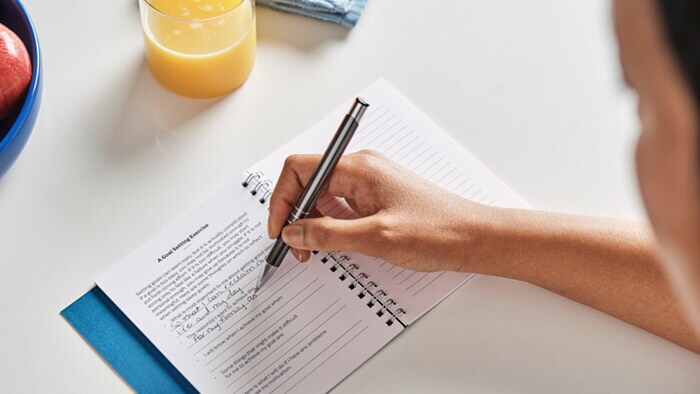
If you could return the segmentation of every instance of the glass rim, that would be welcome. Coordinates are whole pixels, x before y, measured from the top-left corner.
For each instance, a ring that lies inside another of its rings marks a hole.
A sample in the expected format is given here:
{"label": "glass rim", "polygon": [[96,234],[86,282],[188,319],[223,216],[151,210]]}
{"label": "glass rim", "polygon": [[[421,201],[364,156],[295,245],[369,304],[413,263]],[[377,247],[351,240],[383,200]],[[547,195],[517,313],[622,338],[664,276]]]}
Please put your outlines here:
{"label": "glass rim", "polygon": [[139,0],[140,3],[144,3],[153,11],[164,17],[169,18],[176,21],[183,22],[207,22],[212,21],[229,16],[231,14],[236,11],[243,6],[246,1],[249,1],[252,9],[255,10],[254,4],[254,0],[241,0],[238,5],[237,5],[230,10],[220,15],[208,18],[186,18],[175,16],[170,15],[160,10],[152,4],[151,5],[150,0]]}

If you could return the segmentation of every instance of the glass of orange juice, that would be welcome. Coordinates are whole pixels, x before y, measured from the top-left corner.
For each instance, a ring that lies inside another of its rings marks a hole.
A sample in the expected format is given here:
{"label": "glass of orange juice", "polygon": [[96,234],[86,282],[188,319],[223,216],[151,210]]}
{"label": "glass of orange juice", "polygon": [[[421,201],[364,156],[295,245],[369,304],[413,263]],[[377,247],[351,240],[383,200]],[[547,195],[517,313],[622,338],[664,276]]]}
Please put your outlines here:
{"label": "glass of orange juice", "polygon": [[139,0],[147,63],[155,79],[166,88],[183,96],[195,98],[209,98],[223,95],[234,90],[245,82],[253,66],[255,57],[256,35],[254,0]]}

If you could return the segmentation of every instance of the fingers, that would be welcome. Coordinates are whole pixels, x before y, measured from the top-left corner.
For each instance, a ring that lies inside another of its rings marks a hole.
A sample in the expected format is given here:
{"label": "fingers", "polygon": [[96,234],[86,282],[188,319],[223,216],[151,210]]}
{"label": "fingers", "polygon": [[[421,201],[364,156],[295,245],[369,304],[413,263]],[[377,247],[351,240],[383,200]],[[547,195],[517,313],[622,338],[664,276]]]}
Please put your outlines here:
{"label": "fingers", "polygon": [[283,240],[294,249],[307,251],[314,250],[325,251],[342,250],[364,252],[374,243],[371,239],[372,231],[375,227],[371,217],[349,220],[336,219],[328,217],[302,219],[285,227],[282,233]]}
{"label": "fingers", "polygon": [[[291,248],[290,251],[295,258],[300,262],[305,262],[309,260],[311,252],[307,250],[306,250]],[[320,217],[322,216],[318,209],[315,208],[309,216],[309,218],[315,218]]]}
{"label": "fingers", "polygon": [[[321,155],[294,155],[287,158],[270,200],[270,213],[268,219],[268,234],[270,238],[277,238],[289,214],[293,209],[310,177],[321,159]],[[367,173],[368,167],[367,159],[374,159],[378,155],[367,152],[359,152],[342,158],[329,180],[326,190],[329,194],[354,199],[357,194],[357,189],[363,187],[370,177]]]}
{"label": "fingers", "polygon": [[309,260],[310,258],[311,252],[307,250],[302,250],[293,248],[289,250],[291,254],[300,262],[305,262]]}
{"label": "fingers", "polygon": [[270,199],[270,208],[268,220],[268,234],[270,238],[277,238],[289,214],[293,209],[301,194],[305,185],[310,177],[311,173],[321,158],[317,155],[294,155],[287,158]]}

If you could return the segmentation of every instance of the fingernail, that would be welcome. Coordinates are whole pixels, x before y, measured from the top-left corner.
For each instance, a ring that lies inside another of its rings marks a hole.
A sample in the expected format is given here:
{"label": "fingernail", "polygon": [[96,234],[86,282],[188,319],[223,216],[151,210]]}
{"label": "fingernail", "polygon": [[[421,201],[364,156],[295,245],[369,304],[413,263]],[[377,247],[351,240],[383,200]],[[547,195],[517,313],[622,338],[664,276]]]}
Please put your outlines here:
{"label": "fingernail", "polygon": [[285,243],[292,247],[303,246],[303,226],[299,225],[289,225],[283,229],[282,233],[282,237]]}

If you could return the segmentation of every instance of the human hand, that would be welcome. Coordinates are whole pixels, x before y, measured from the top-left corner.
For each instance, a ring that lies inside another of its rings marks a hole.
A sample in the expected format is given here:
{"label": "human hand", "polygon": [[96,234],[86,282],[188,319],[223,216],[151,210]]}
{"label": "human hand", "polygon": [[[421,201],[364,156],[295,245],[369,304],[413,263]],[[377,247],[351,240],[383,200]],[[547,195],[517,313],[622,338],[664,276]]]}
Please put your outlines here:
{"label": "human hand", "polygon": [[[329,181],[325,193],[343,198],[359,217],[355,219],[340,219],[324,216],[299,220],[283,228],[282,237],[300,262],[308,261],[311,250],[328,251],[339,250],[361,252],[413,270],[424,271],[451,270],[467,270],[468,252],[486,224],[490,207],[469,201],[444,190],[373,151],[362,151],[342,157]],[[317,155],[296,155],[288,157],[271,198],[268,230],[270,238],[277,238],[293,208],[321,157]]]}

